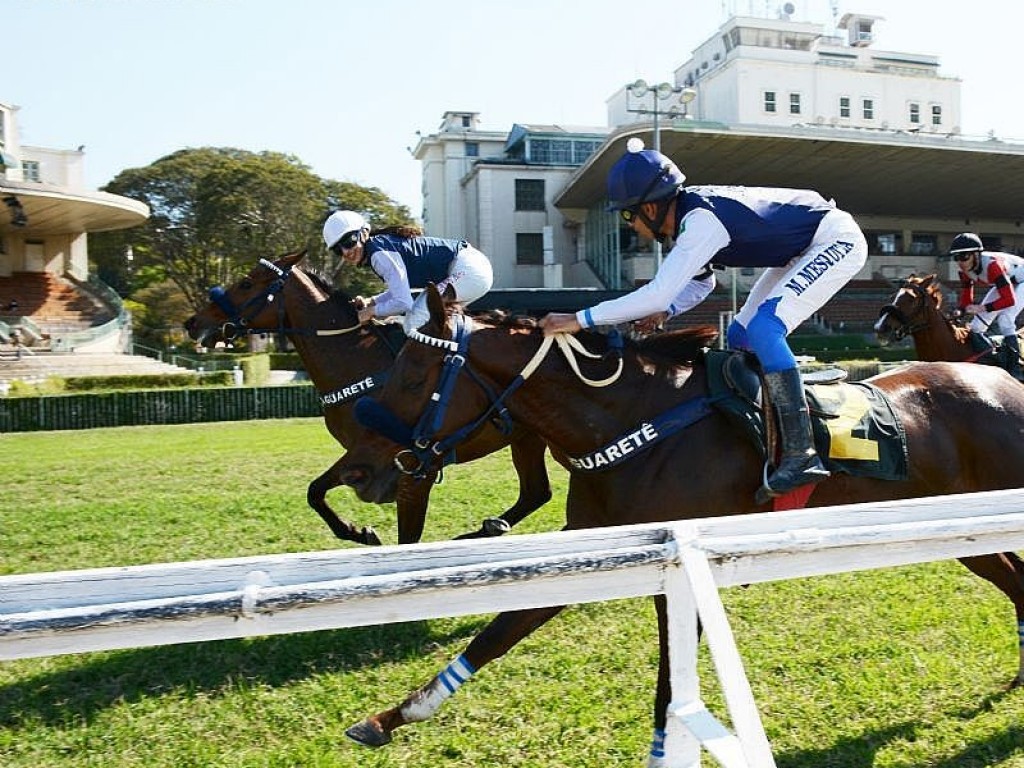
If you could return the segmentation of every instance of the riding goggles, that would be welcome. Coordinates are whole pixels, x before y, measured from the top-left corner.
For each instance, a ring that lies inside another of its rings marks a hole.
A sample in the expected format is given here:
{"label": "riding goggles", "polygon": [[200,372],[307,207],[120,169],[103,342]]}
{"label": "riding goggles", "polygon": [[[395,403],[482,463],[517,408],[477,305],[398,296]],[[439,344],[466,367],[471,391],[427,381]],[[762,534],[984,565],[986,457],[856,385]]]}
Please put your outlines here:
{"label": "riding goggles", "polygon": [[336,255],[341,256],[343,251],[350,250],[360,243],[360,230],[353,230],[340,238],[330,249]]}
{"label": "riding goggles", "polygon": [[962,251],[952,252],[953,259],[959,262],[967,261],[968,260],[977,253],[981,252],[977,250],[971,250],[967,251]]}

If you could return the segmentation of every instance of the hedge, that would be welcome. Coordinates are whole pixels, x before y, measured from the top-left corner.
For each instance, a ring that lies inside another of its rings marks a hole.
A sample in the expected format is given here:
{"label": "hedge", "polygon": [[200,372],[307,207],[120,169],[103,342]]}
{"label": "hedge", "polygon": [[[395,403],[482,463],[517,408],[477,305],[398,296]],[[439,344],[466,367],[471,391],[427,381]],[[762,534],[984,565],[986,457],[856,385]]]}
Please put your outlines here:
{"label": "hedge", "polygon": [[259,387],[222,387],[101,392],[97,393],[30,397],[0,398],[0,433],[51,430],[70,430],[106,427],[320,416],[322,409],[314,388],[308,384],[287,386]]}

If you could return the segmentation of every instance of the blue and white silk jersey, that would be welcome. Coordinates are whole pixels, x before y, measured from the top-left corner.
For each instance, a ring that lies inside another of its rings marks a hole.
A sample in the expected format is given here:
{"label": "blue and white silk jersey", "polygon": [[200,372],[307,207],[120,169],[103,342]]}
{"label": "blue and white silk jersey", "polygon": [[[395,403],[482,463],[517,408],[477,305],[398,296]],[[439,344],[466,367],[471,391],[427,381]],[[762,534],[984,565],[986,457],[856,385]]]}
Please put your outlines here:
{"label": "blue and white silk jersey", "polygon": [[387,285],[387,289],[374,297],[377,315],[383,316],[407,313],[413,304],[412,288],[422,289],[429,283],[440,284],[448,277],[450,266],[461,249],[466,246],[465,241],[451,240],[425,236],[407,237],[385,234],[371,236],[364,245],[364,260]]}
{"label": "blue and white silk jersey", "polygon": [[[577,313],[577,320],[584,328],[633,320],[668,309],[694,279],[706,279],[704,272],[709,264],[739,267],[769,267],[756,285],[738,318],[745,327],[760,304],[772,299],[779,299],[771,307],[789,332],[819,308],[864,265],[867,255],[866,241],[851,216],[815,192],[807,190],[721,186],[684,187],[676,198],[677,237],[653,280],[629,294]],[[693,295],[710,293],[704,284]]]}

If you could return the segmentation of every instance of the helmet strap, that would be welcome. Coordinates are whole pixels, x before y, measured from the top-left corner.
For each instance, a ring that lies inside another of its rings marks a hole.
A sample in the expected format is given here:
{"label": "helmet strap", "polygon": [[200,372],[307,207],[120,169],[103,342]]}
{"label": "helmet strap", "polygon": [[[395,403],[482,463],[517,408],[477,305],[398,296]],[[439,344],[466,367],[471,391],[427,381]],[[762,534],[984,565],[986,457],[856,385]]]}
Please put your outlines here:
{"label": "helmet strap", "polygon": [[654,202],[657,206],[657,212],[654,220],[647,216],[643,209],[642,204],[637,210],[637,216],[648,228],[657,242],[663,243],[667,237],[661,230],[667,216],[671,203],[676,198],[670,197]]}

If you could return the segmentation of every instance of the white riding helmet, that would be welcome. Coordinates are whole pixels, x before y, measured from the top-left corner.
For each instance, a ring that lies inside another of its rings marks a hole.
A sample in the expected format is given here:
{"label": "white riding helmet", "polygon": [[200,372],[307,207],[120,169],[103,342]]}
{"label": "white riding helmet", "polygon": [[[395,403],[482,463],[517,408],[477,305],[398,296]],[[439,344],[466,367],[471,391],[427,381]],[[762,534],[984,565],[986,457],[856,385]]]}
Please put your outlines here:
{"label": "white riding helmet", "polygon": [[369,228],[369,224],[363,216],[357,212],[346,210],[338,210],[331,214],[324,223],[323,230],[323,238],[328,249],[332,248],[342,237],[351,232]]}

